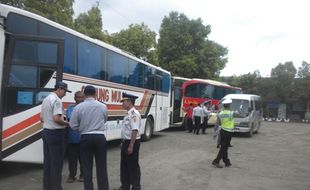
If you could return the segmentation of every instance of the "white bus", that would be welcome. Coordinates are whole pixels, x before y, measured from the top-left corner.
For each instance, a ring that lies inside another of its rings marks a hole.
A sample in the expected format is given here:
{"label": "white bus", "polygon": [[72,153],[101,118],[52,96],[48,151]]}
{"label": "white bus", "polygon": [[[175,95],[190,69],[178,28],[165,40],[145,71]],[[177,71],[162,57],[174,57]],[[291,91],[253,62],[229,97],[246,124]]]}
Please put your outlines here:
{"label": "white bus", "polygon": [[[109,111],[108,123],[107,140],[120,139],[121,121],[125,112],[120,103],[122,93],[127,92],[138,96],[135,107],[140,111],[142,118],[142,133],[145,140],[149,139],[154,131],[159,131],[169,127],[169,115],[171,76],[169,72],[130,55],[117,48],[100,41],[93,39],[38,15],[6,5],[0,4],[0,83],[1,87],[0,146],[0,160],[7,161],[42,163],[43,159],[41,134],[42,126],[39,119],[42,100],[52,91],[56,81],[62,80],[68,84],[70,90],[74,92],[80,90],[85,86],[91,84],[97,88],[97,99],[106,103]],[[63,98],[65,108],[74,101],[72,92]]]}

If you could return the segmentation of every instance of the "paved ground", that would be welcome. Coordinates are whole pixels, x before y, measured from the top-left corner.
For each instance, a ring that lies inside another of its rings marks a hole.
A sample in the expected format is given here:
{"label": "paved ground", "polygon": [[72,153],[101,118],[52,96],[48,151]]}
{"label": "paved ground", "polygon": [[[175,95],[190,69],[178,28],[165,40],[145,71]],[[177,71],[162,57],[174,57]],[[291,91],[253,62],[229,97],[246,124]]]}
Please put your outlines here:
{"label": "paved ground", "polygon": [[[151,141],[142,143],[140,153],[140,163],[142,170],[142,189],[147,190],[218,190],[226,189],[233,190],[310,190],[310,166],[309,162],[310,158],[310,124],[290,123],[280,123],[264,122],[262,127],[259,133],[250,138],[238,135],[233,138],[232,143],[234,146],[229,151],[229,156],[233,164],[231,168],[217,169],[210,165],[218,151],[212,138],[212,129],[210,128],[207,135],[196,135],[190,134],[177,130],[169,130],[157,133]],[[0,163],[0,190],[14,190],[18,189],[29,190],[40,190],[42,186],[42,166],[38,165],[7,163]],[[109,142],[108,157],[108,166],[109,182],[111,188],[119,186],[119,171],[120,151],[118,145],[119,141]],[[69,184],[65,182],[67,175],[67,163],[65,162],[63,173],[63,184],[64,190],[78,190],[83,189],[82,183],[76,182]]]}

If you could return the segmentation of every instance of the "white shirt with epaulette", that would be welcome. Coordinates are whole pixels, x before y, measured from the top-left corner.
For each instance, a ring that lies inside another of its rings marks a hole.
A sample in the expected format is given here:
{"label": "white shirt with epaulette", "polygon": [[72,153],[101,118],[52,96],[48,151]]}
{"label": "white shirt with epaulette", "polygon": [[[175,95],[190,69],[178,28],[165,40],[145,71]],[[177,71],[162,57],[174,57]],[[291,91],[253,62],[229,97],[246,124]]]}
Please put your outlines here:
{"label": "white shirt with epaulette", "polygon": [[63,126],[58,124],[54,121],[53,116],[56,115],[63,115],[63,108],[61,100],[53,91],[51,94],[50,94],[43,100],[42,105],[41,118],[43,121],[43,128],[50,129],[62,129],[65,127]]}
{"label": "white shirt with epaulette", "polygon": [[126,113],[122,122],[122,129],[121,136],[122,134],[122,139],[129,140],[131,139],[131,136],[132,130],[138,130],[138,132],[136,138],[136,139],[140,139],[141,118],[141,116],[139,112],[133,107],[127,112]]}

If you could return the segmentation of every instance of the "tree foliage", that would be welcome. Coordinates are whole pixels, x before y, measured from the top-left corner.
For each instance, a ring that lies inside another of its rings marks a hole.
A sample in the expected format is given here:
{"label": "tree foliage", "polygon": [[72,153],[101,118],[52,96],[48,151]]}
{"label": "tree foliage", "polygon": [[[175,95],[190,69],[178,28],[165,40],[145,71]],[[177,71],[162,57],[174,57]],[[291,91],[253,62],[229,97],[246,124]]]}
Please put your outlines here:
{"label": "tree foliage", "polygon": [[212,41],[207,40],[207,36],[211,33],[210,25],[205,26],[200,18],[193,20],[188,19],[184,14],[176,12],[171,12],[168,17],[165,17],[162,22],[160,30],[160,37],[158,43],[158,53],[160,66],[170,71],[175,75],[186,77],[213,78],[218,75],[220,70],[223,69],[227,61],[226,55],[227,53],[227,49]]}
{"label": "tree foliage", "polygon": [[10,5],[16,7],[21,8],[23,9],[25,5],[24,4],[26,0],[0,0],[0,3]]}
{"label": "tree foliage", "polygon": [[121,30],[119,33],[116,33],[112,34],[112,44],[122,49],[131,53],[137,57],[150,62],[156,65],[158,65],[158,60],[156,50],[155,51],[156,45],[156,32],[153,31],[148,28],[148,26],[143,23],[141,24],[132,24],[126,29]]}
{"label": "tree foliage", "polygon": [[107,32],[102,32],[102,17],[101,12],[98,6],[99,5],[94,6],[86,13],[81,13],[75,20],[74,24],[74,28],[78,31],[86,35],[106,42],[111,40],[110,39],[109,36]]}
{"label": "tree foliage", "polygon": [[37,14],[54,21],[58,23],[72,28],[73,26],[73,13],[74,15],[73,6],[74,0],[44,0],[46,1],[40,0],[1,0],[0,2],[6,4],[14,6],[19,8],[24,9]]}
{"label": "tree foliage", "polygon": [[299,67],[297,75],[299,76],[297,77],[303,78],[310,77],[310,64],[304,61],[303,60],[301,67]]}

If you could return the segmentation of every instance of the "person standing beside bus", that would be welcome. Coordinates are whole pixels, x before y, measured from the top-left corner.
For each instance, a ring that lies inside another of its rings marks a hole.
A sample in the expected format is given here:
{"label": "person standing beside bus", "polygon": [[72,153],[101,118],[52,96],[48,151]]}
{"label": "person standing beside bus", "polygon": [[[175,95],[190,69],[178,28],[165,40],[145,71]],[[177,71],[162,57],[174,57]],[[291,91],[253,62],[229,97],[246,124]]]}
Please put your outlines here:
{"label": "person standing beside bus", "polygon": [[[77,169],[78,161],[80,165],[80,173],[78,181],[82,182],[83,180],[82,168],[81,164],[80,149],[80,133],[77,131],[69,127],[68,130],[68,146],[67,144],[68,158],[69,176],[66,182],[70,183],[74,182],[76,179]],[[70,120],[74,107],[80,103],[84,101],[84,95],[82,91],[76,91],[74,95],[74,99],[76,103],[68,106],[66,113],[66,117],[69,122]]]}
{"label": "person standing beside bus", "polygon": [[226,167],[232,166],[231,165],[231,163],[228,157],[228,147],[229,147],[233,132],[234,124],[234,112],[230,110],[230,106],[232,102],[232,101],[229,97],[222,102],[223,106],[224,109],[218,114],[217,124],[221,126],[220,135],[220,141],[221,146],[217,156],[213,161],[212,164],[213,165],[218,168],[222,168],[222,167],[219,163],[222,158],[224,163]]}
{"label": "person standing beside bus", "polygon": [[63,82],[57,82],[55,86],[54,91],[45,98],[42,103],[42,109],[40,118],[43,125],[42,139],[43,141],[44,162],[43,169],[43,190],[62,190],[61,180],[62,178],[62,173],[63,161],[65,150],[65,129],[68,125],[68,122],[63,119],[63,108],[61,100],[66,94],[66,92],[70,92],[67,87],[67,84]]}
{"label": "person standing beside bus", "polygon": [[81,158],[82,164],[82,168],[84,180],[84,190],[94,190],[92,178],[93,174],[93,159],[95,156],[96,166],[97,182],[98,190],[108,190],[109,188],[108,178],[107,171],[107,146],[105,134],[106,132],[106,123],[108,118],[107,107],[105,104],[95,100],[96,94],[96,90],[94,86],[89,85],[84,88],[84,94],[85,98],[83,102],[79,104],[74,108],[70,122],[70,127],[75,130],[78,129],[81,135],[80,144]]}
{"label": "person standing beside bus", "polygon": [[123,93],[122,96],[122,100],[121,100],[123,108],[127,111],[124,117],[121,135],[123,140],[121,148],[121,153],[120,174],[121,186],[118,190],[140,190],[141,188],[140,182],[141,174],[139,163],[140,136],[141,121],[141,117],[139,112],[134,108],[135,101],[138,97],[127,93]]}
{"label": "person standing beside bus", "polygon": [[206,130],[208,126],[208,120],[210,116],[211,112],[210,106],[211,102],[209,100],[207,103],[206,101],[203,105],[203,117],[204,115],[203,119],[202,130],[202,134],[206,134]]}
{"label": "person standing beside bus", "polygon": [[186,129],[187,129],[189,133],[191,133],[193,129],[193,122],[192,118],[193,110],[193,105],[191,102],[187,108],[183,108],[183,109],[186,113],[186,118],[185,116],[186,122],[185,122],[186,124]]}
{"label": "person standing beside bus", "polygon": [[194,134],[200,135],[199,134],[199,133],[203,119],[203,108],[202,110],[201,105],[199,102],[196,107],[193,110],[193,114],[192,118],[193,116],[194,126],[195,126],[194,129]]}

